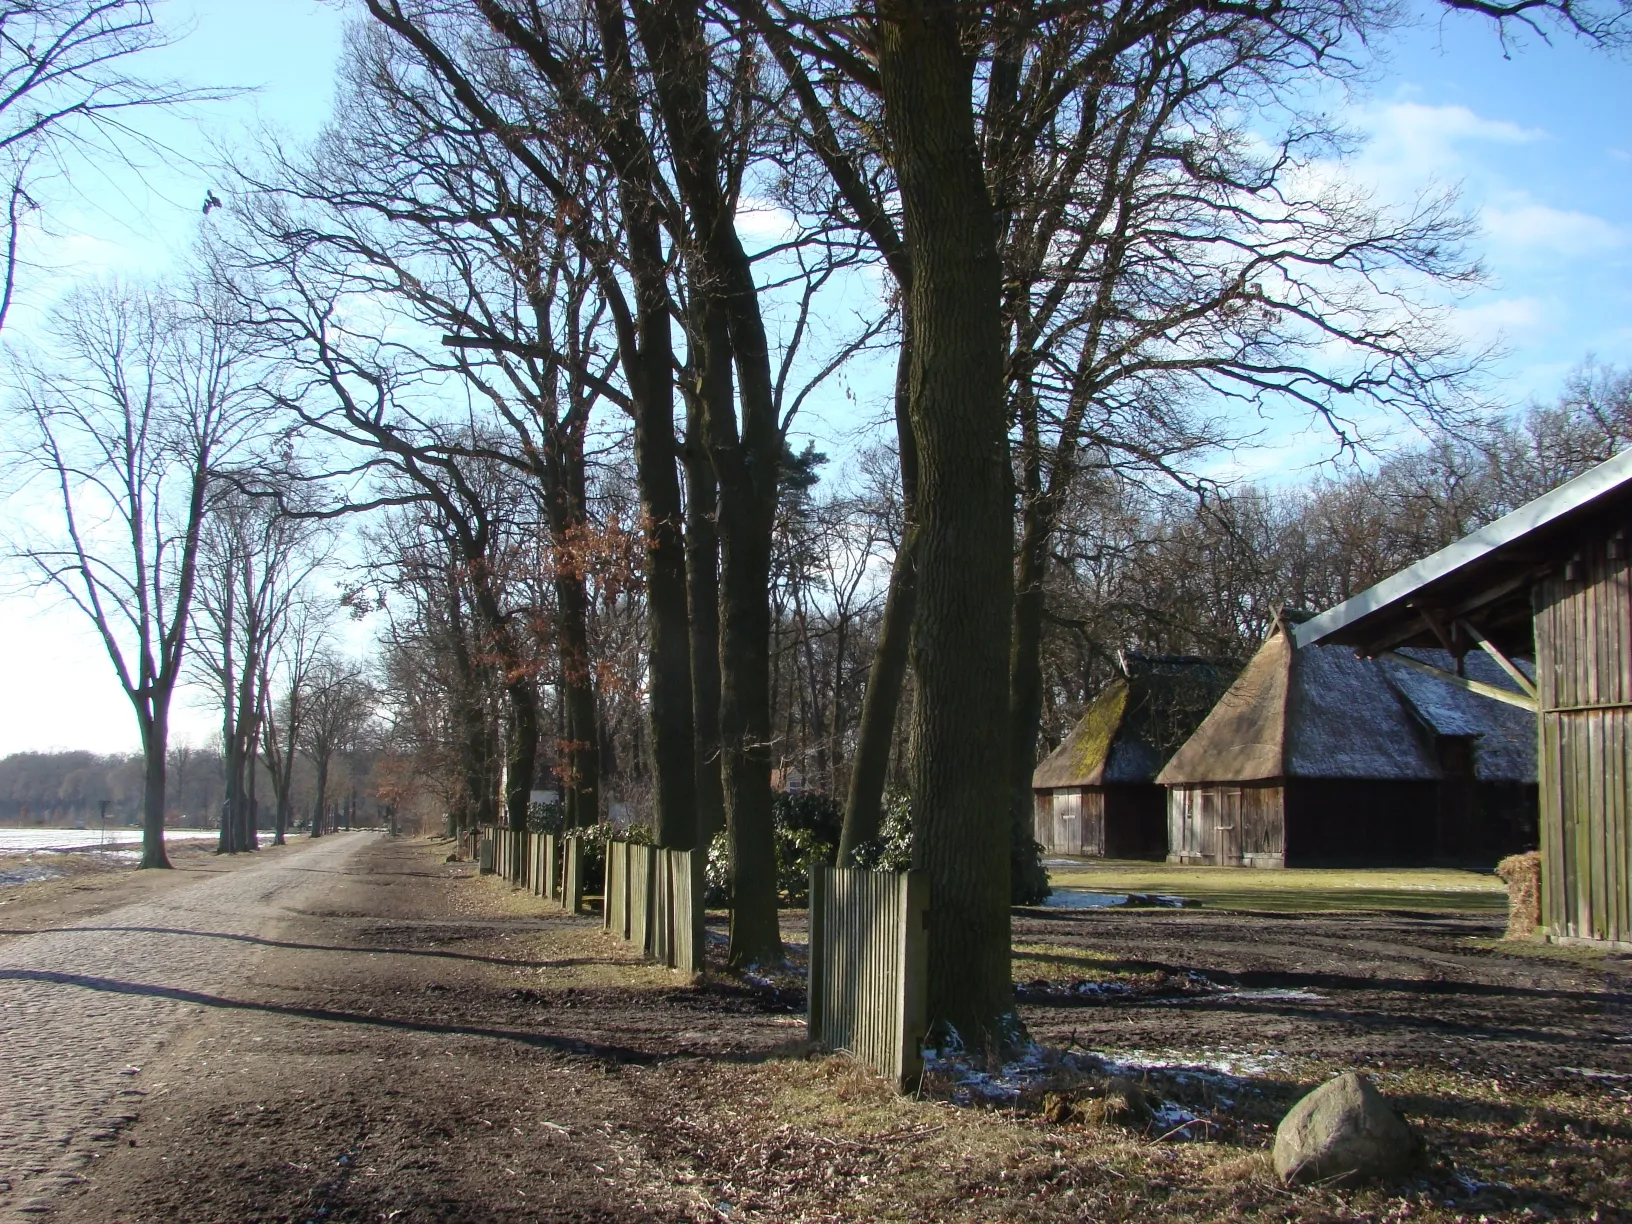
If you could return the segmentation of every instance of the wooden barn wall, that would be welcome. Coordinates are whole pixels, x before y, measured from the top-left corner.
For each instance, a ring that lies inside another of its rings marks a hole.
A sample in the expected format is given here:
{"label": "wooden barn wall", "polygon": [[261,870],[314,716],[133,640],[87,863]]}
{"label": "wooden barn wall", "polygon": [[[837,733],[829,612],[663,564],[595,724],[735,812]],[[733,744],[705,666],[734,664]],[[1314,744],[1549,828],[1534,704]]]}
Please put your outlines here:
{"label": "wooden barn wall", "polygon": [[1165,788],[1149,783],[1112,785],[1105,788],[1104,844],[1106,857],[1122,859],[1163,859],[1167,853],[1168,837],[1166,810],[1167,804]]}
{"label": "wooden barn wall", "polygon": [[1168,862],[1265,867],[1285,866],[1283,787],[1278,782],[1245,784],[1208,784],[1168,787]]}
{"label": "wooden barn wall", "polygon": [[1587,541],[1576,561],[1535,585],[1534,600],[1539,699],[1541,848],[1543,853],[1543,926],[1553,936],[1632,943],[1632,853],[1628,853],[1632,746],[1632,576],[1625,556],[1628,540],[1599,538]]}
{"label": "wooden barn wall", "polygon": [[1287,866],[1338,864],[1426,865],[1436,860],[1438,851],[1439,785],[1432,781],[1409,782],[1354,779],[1293,779],[1287,783],[1285,817]]}
{"label": "wooden barn wall", "polygon": [[1099,788],[1062,788],[1035,793],[1035,837],[1047,853],[1098,857],[1105,855],[1105,796]]}

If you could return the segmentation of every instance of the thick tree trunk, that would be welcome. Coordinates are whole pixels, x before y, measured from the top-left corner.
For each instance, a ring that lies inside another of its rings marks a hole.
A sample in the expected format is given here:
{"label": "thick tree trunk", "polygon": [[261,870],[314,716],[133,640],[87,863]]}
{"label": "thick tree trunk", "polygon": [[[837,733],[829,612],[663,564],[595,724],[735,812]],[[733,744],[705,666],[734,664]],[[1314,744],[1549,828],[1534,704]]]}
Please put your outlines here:
{"label": "thick tree trunk", "polygon": [[557,558],[553,583],[556,599],[557,646],[561,664],[562,699],[568,736],[558,749],[564,764],[563,790],[565,811],[572,826],[593,824],[598,817],[600,784],[599,757],[594,735],[584,730],[593,727],[596,702],[588,628],[589,601],[581,564],[571,558],[584,528],[583,515],[574,511],[583,501],[564,490],[558,495],[551,489],[551,524]]}
{"label": "thick tree trunk", "polygon": [[644,523],[647,602],[649,745],[654,784],[653,828],[658,845],[689,850],[696,842],[695,758],[691,684],[690,631],[687,601],[683,515],[674,438],[672,352],[668,337],[667,296],[662,303],[643,303],[643,352],[635,431],[636,468]]}
{"label": "thick tree trunk", "polygon": [[319,759],[317,763],[316,791],[310,836],[315,838],[323,835],[328,767],[329,762],[326,756]]}
{"label": "thick tree trunk", "polygon": [[887,130],[900,186],[913,281],[909,300],[913,323],[911,413],[920,466],[917,549],[917,607],[912,655],[919,692],[914,715],[915,864],[929,874],[934,918],[929,931],[929,1014],[976,1050],[1017,1037],[1011,981],[1008,861],[1008,660],[1013,590],[1011,497],[1003,387],[1003,348],[1000,313],[1001,269],[973,116],[971,62],[964,52],[958,6],[949,0],[880,0],[878,54]]}
{"label": "thick tree trunk", "polygon": [[766,593],[769,581],[770,535],[753,522],[751,505],[734,512],[732,497],[722,496],[720,656],[722,660],[720,722],[722,773],[732,859],[731,963],[738,968],[781,962],[770,780],[772,764],[769,697],[769,651],[770,617]]}
{"label": "thick tree trunk", "polygon": [[165,808],[168,728],[168,693],[153,699],[154,710],[150,716],[138,709],[138,717],[142,736],[144,761],[143,798],[143,832],[140,868],[168,869],[172,866],[167,855],[163,836]]}
{"label": "thick tree trunk", "polygon": [[904,311],[895,393],[895,408],[903,513],[902,537],[892,571],[883,615],[867,682],[848,790],[838,860],[847,865],[860,845],[878,836],[882,819],[883,797],[905,675],[910,657],[911,635],[916,606],[915,534],[917,517],[918,463],[910,416],[912,341],[909,313]]}
{"label": "thick tree trunk", "polygon": [[637,425],[637,456],[646,539],[648,650],[648,701],[651,727],[650,754],[654,779],[654,832],[658,845],[687,850],[696,844],[697,830],[689,616],[687,602],[683,518],[676,464],[671,401]]}
{"label": "thick tree trunk", "polygon": [[275,825],[274,846],[281,846],[286,844],[289,808],[289,789],[287,781],[280,785],[275,785]]}
{"label": "thick tree trunk", "polygon": [[537,748],[539,732],[537,694],[529,677],[522,677],[505,686],[510,718],[506,733],[505,814],[508,827],[513,832],[525,831],[527,827],[527,812],[537,764]]}
{"label": "thick tree trunk", "polygon": [[720,492],[721,584],[721,722],[722,774],[732,852],[731,964],[737,967],[781,961],[770,793],[769,566],[783,438],[777,414],[769,351],[751,263],[734,228],[733,205],[722,185],[720,138],[709,111],[707,69],[709,52],[696,6],[677,0],[634,3],[636,27],[652,67],[658,109],[673,155],[674,172],[690,221],[689,290],[704,311],[719,311],[725,325],[739,383],[741,423],[705,398],[706,437]]}
{"label": "thick tree trunk", "polygon": [[656,198],[657,172],[639,117],[645,106],[632,87],[636,77],[623,7],[614,0],[601,0],[594,6],[617,105],[614,121],[619,130],[610,150],[616,166],[636,309],[633,329],[622,329],[619,344],[634,406],[636,474],[640,494],[646,552],[650,741],[654,801],[653,826],[658,844],[683,849],[695,845],[697,834],[695,754],[684,525],[674,432],[674,359],[668,265],[662,246],[663,222]]}
{"label": "thick tree trunk", "polygon": [[223,717],[222,731],[224,783],[224,796],[220,812],[217,854],[235,854],[238,848],[237,841],[237,789],[240,773],[237,767],[237,740],[230,714]]}
{"label": "thick tree trunk", "polygon": [[718,487],[706,446],[704,400],[711,401],[715,413],[732,412],[733,385],[729,347],[723,315],[717,310],[698,312],[706,317],[695,330],[692,343],[698,345],[700,359],[693,362],[697,384],[687,396],[687,423],[684,456],[687,479],[686,555],[691,636],[698,844],[705,848],[726,823],[720,744],[721,669],[720,658]]}

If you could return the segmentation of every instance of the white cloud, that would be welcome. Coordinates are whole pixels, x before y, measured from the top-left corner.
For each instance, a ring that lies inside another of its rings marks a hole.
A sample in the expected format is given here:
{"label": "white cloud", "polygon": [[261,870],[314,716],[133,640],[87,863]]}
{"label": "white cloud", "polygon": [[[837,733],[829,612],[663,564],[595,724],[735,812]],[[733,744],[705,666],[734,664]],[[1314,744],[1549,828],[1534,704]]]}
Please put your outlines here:
{"label": "white cloud", "polygon": [[1499,299],[1472,306],[1460,307],[1451,312],[1451,325],[1464,339],[1477,344],[1486,344],[1535,334],[1545,329],[1550,321],[1548,307],[1540,300],[1531,296]]}
{"label": "white cloud", "polygon": [[1461,152],[1466,145],[1523,144],[1543,139],[1545,132],[1503,120],[1488,119],[1461,105],[1430,105],[1414,102],[1395,102],[1374,108],[1360,117],[1358,124],[1370,137],[1360,159],[1363,176],[1400,188],[1414,188],[1427,181],[1459,176],[1466,169]]}
{"label": "white cloud", "polygon": [[1535,203],[1519,203],[1512,207],[1490,205],[1483,210],[1481,220],[1486,233],[1498,244],[1527,251],[1565,256],[1593,255],[1617,249],[1627,242],[1627,233],[1601,218],[1574,210],[1562,210]]}

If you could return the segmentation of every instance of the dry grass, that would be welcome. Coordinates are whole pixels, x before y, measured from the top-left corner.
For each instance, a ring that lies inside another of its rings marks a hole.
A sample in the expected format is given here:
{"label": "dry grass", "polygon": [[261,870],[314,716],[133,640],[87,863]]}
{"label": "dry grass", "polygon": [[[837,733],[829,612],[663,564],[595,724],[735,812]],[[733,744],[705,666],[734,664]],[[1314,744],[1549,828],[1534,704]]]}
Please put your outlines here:
{"label": "dry grass", "polygon": [[1506,890],[1495,874],[1450,868],[1257,870],[1242,868],[1168,865],[1143,861],[1082,860],[1080,865],[1051,867],[1049,880],[1056,888],[1075,888],[1104,893],[1151,893],[1183,896],[1215,908],[1285,912],[1312,912],[1377,909],[1447,912],[1502,912],[1507,906]]}
{"label": "dry grass", "polygon": [[713,1069],[684,1130],[688,1180],[727,1218],[783,1221],[874,1220],[1014,1221],[1121,1220],[1407,1220],[1446,1224],[1567,1218],[1617,1221],[1632,1198],[1632,1164],[1626,1106],[1565,1096],[1526,1096],[1519,1085],[1480,1084],[1460,1076],[1413,1071],[1378,1077],[1385,1091],[1427,1138],[1430,1156],[1421,1171],[1402,1185],[1285,1189],[1276,1182],[1267,1154],[1274,1120],[1311,1083],[1265,1081],[1258,1108],[1267,1121],[1196,1142],[1166,1141],[1119,1126],[1085,1121],[1087,1110],[1052,1123],[1040,1107],[958,1107],[942,1099],[900,1097],[842,1056]]}

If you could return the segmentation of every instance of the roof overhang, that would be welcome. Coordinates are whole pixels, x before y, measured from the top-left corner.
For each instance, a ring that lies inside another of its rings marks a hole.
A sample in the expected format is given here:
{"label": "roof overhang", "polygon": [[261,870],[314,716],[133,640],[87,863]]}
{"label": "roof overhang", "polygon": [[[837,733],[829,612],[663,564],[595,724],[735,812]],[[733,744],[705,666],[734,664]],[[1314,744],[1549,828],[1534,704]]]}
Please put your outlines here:
{"label": "roof overhang", "polygon": [[1463,651],[1482,635],[1501,650],[1526,656],[1533,651],[1531,588],[1537,579],[1572,556],[1581,537],[1625,523],[1632,514],[1632,450],[1611,459],[1331,609],[1293,628],[1296,645],[1347,644],[1370,656],[1402,646],[1428,646]]}

